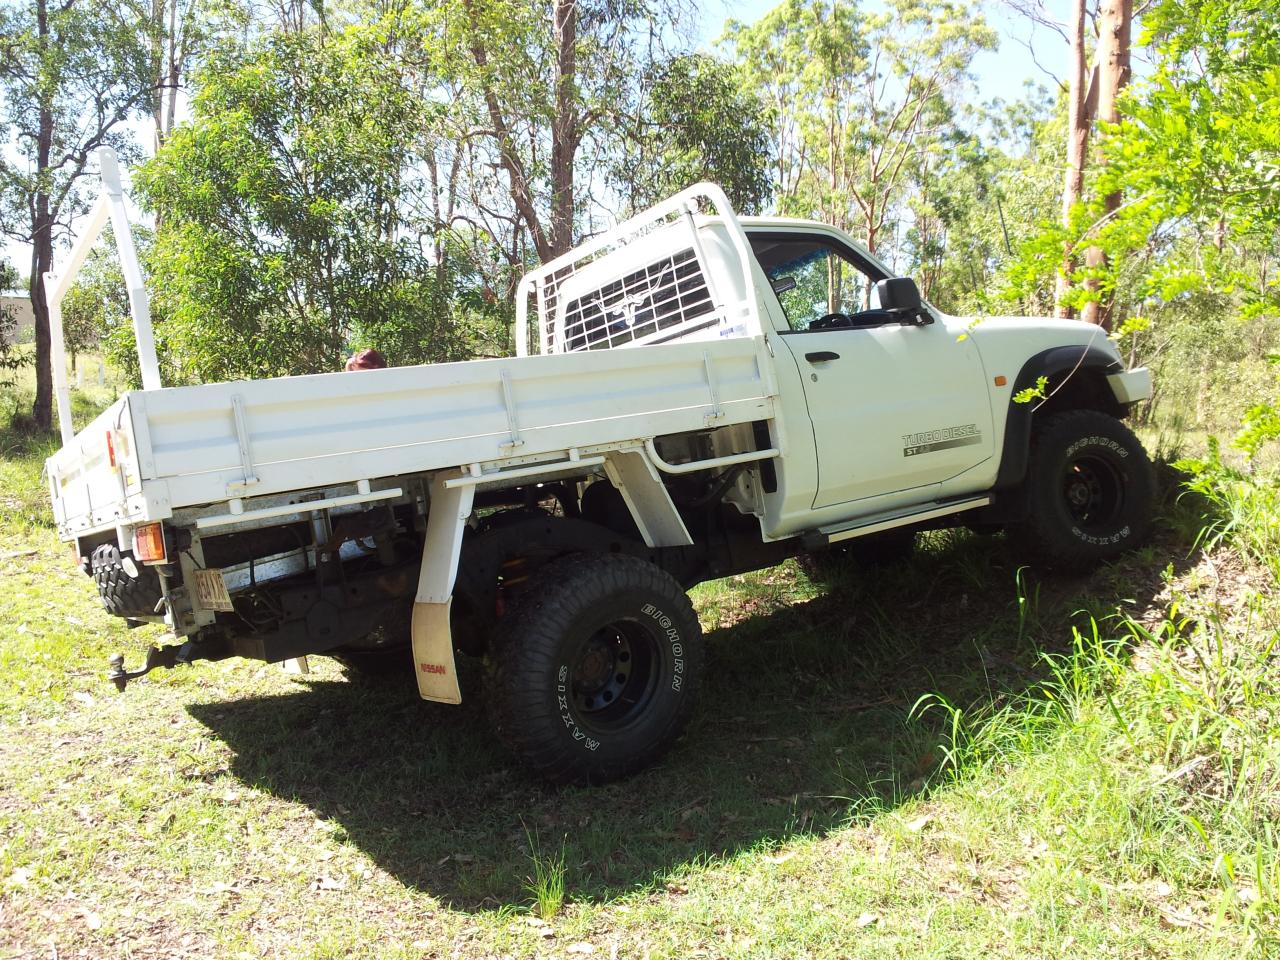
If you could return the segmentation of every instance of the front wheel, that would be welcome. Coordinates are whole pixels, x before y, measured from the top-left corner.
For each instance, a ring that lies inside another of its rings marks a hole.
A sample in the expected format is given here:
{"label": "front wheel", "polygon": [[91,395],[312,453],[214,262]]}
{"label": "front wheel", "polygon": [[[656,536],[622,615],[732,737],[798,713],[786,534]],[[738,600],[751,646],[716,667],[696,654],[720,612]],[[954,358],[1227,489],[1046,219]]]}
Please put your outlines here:
{"label": "front wheel", "polygon": [[678,736],[691,716],[703,659],[701,630],[694,610],[681,586],[660,568],[634,557],[611,554],[572,556],[545,566],[518,606],[505,616],[490,653],[489,707],[497,735],[534,774],[554,782],[599,783],[624,777],[654,761]]}
{"label": "front wheel", "polygon": [[1028,474],[1028,518],[1010,530],[1030,555],[1061,568],[1084,571],[1141,543],[1149,528],[1154,489],[1153,471],[1147,454],[1134,434],[1117,419],[1097,411],[1073,410],[1048,417],[1034,432]]}

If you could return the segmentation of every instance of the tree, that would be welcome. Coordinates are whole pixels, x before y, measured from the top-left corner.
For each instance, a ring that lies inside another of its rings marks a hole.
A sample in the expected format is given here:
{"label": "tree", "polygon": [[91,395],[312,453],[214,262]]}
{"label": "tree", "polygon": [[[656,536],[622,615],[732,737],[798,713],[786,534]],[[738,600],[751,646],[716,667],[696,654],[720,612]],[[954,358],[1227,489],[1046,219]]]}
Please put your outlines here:
{"label": "tree", "polygon": [[[1097,66],[1089,69],[1086,46],[1086,16],[1089,4],[1086,0],[1072,0],[1072,13],[1069,25],[1068,116],[1066,162],[1062,195],[1062,222],[1064,227],[1070,224],[1074,208],[1082,198],[1090,135],[1097,106]],[[1057,282],[1056,315],[1065,318],[1072,316],[1072,308],[1065,302],[1070,286],[1070,278],[1075,268],[1074,244],[1068,244],[1064,251],[1062,269]]]}
{"label": "tree", "polygon": [[401,64],[387,54],[382,30],[358,27],[272,34],[245,44],[227,42],[213,50],[197,78],[192,121],[175,129],[157,156],[134,175],[140,198],[160,215],[151,260],[166,361],[174,380],[204,381],[340,370],[346,351],[355,343],[385,346],[396,364],[470,357],[484,330],[477,322],[459,323],[451,311],[456,288],[444,284],[422,245],[421,230],[430,241],[439,224],[405,224],[406,195],[424,189],[415,179],[421,164],[416,133],[430,128],[443,106],[415,95],[403,80]]}
{"label": "tree", "polygon": [[[1280,172],[1275,161],[1275,145],[1280,134],[1280,98],[1275,65],[1280,62],[1280,4],[1273,0],[1194,0],[1186,3],[1165,1],[1144,15],[1144,38],[1158,52],[1154,74],[1137,84],[1123,103],[1123,117],[1102,145],[1108,162],[1100,173],[1090,217],[1106,220],[1092,237],[1108,258],[1100,271],[1104,290],[1119,283],[1125,269],[1136,262],[1143,264],[1138,294],[1160,306],[1218,301],[1223,333],[1213,339],[1244,340],[1244,350],[1255,357],[1264,352],[1265,322],[1280,319],[1280,286],[1277,282],[1275,253],[1280,235]],[[1256,394],[1238,443],[1250,454],[1280,435],[1280,407]],[[1198,351],[1201,387],[1212,382],[1205,360],[1219,344],[1209,342]],[[1107,198],[1122,188],[1130,199],[1108,215]],[[1195,327],[1206,326],[1202,309],[1193,314]],[[1256,338],[1244,335],[1250,325],[1258,330]]]}
{"label": "tree", "polygon": [[[1132,14],[1132,0],[1100,0],[1099,19],[1099,39],[1097,57],[1098,85],[1097,119],[1104,124],[1114,125],[1120,118],[1119,108],[1121,91],[1131,78],[1130,53]],[[1102,304],[1096,296],[1089,296],[1081,310],[1081,319],[1098,324],[1109,330],[1111,325],[1110,302]],[[1104,195],[1102,217],[1112,217],[1121,205],[1121,190],[1117,188]],[[1091,246],[1086,253],[1086,263],[1090,273],[1095,272],[1103,265],[1105,254],[1098,246]],[[1096,280],[1086,274],[1087,290],[1097,290]]]}
{"label": "tree", "polygon": [[[1066,160],[1063,177],[1061,228],[1064,234],[1061,264],[1056,280],[1055,313],[1063,318],[1072,317],[1078,304],[1083,319],[1109,327],[1111,306],[1100,301],[1098,280],[1103,254],[1100,248],[1091,245],[1085,254],[1086,266],[1080,269],[1078,246],[1071,234],[1078,233],[1079,208],[1085,196],[1085,179],[1090,157],[1090,144],[1099,121],[1107,125],[1118,122],[1120,94],[1130,77],[1130,54],[1133,13],[1133,0],[1072,0],[1070,19],[1063,24],[1050,16],[1043,0],[1004,0],[1008,5],[1032,22],[1050,28],[1068,43],[1068,73],[1064,90],[1067,100]],[[1103,216],[1110,215],[1121,205],[1119,192],[1111,196]],[[1088,49],[1090,37],[1096,38],[1093,62],[1089,62]],[[1078,280],[1084,292],[1073,297],[1072,287]]]}
{"label": "tree", "polygon": [[8,237],[31,246],[30,289],[35,338],[36,391],[32,414],[35,426],[48,430],[52,425],[52,385],[49,320],[43,277],[52,267],[56,244],[86,205],[83,188],[91,157],[98,146],[113,146],[126,157],[133,156],[133,144],[123,124],[143,109],[153,90],[144,33],[119,5],[101,0],[66,0],[54,5],[45,0],[32,1],[0,10],[0,89],[3,93],[0,122],[16,145],[17,160],[0,159],[0,226]]}
{"label": "tree", "polygon": [[[16,371],[26,364],[27,358],[14,349],[14,336],[16,332],[16,317],[12,308],[0,306],[0,389],[7,389],[14,385]],[[19,281],[17,272],[7,260],[0,259],[0,291],[16,289]]]}
{"label": "tree", "polygon": [[1007,103],[999,99],[958,111],[953,129],[918,152],[912,160],[907,208],[895,230],[897,256],[905,259],[903,272],[915,277],[928,301],[956,314],[1002,314],[1052,311],[1052,289],[1012,290],[1003,280],[1003,270],[1019,248],[1053,215],[1060,198],[1058,186],[1062,154],[1061,117],[1046,88],[1032,86],[1020,99]]}
{"label": "tree", "polygon": [[[520,0],[449,0],[431,8],[444,59],[441,72],[456,78],[461,95],[475,98],[484,125],[468,134],[480,164],[493,164],[505,179],[502,202],[511,212],[497,214],[515,235],[527,233],[535,255],[544,263],[568,251],[575,242],[580,221],[590,212],[592,187],[603,180],[627,127],[624,120],[637,94],[637,82],[660,57],[663,32],[651,25],[671,21],[674,12],[645,0],[623,3],[554,0],[549,4]],[[477,170],[472,201],[477,208],[491,208],[493,183]]]}
{"label": "tree", "polygon": [[908,179],[911,158],[951,124],[950,96],[965,79],[971,59],[979,50],[994,48],[997,36],[968,4],[961,2],[922,3],[917,0],[891,0],[884,12],[868,13],[843,0],[786,0],[753,25],[731,24],[727,35],[754,85],[763,91],[775,111],[775,180],[779,212],[819,217],[845,229],[860,232],[867,247],[874,252],[901,201]]}
{"label": "tree", "polygon": [[[75,282],[67,292],[62,305],[64,336],[75,369],[77,354],[99,347],[115,367],[125,371],[130,382],[140,382],[128,295],[113,235],[108,232],[89,253]],[[132,230],[136,249],[143,264],[148,263],[152,234],[144,227],[135,225]]]}
{"label": "tree", "polygon": [[175,126],[179,94],[194,59],[214,28],[209,0],[126,0],[135,4],[149,3],[148,9],[138,8],[135,13],[148,30],[153,91],[148,105],[153,124],[154,150],[159,150]]}
{"label": "tree", "polygon": [[638,210],[703,179],[720,184],[737,211],[759,212],[771,197],[770,166],[771,126],[768,108],[759,95],[745,84],[740,70],[732,64],[704,54],[682,54],[654,66],[637,103],[632,132],[620,154],[613,177],[629,200],[629,209]]}

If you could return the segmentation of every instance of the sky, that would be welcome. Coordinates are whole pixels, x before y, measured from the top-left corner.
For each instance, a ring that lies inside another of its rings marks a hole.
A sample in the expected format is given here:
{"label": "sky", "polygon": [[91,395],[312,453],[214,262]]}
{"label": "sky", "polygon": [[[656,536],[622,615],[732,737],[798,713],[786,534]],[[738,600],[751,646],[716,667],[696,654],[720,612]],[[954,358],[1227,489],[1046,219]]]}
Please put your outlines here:
{"label": "sky", "polygon": [[[1065,75],[1067,48],[1062,39],[1043,27],[1033,29],[1029,22],[1013,14],[997,0],[989,0],[983,5],[988,21],[1000,34],[999,50],[979,54],[971,67],[976,80],[974,94],[978,102],[985,102],[997,97],[1012,100],[1019,97],[1028,81],[1053,86],[1054,80],[1045,69],[1060,77]],[[705,0],[701,7],[696,40],[701,48],[711,51],[717,38],[723,33],[725,21],[731,19],[753,23],[780,0]],[[30,253],[27,247],[9,242],[4,245],[2,252],[23,274],[28,269]],[[1067,0],[1049,0],[1050,9],[1065,15]],[[58,265],[65,260],[67,250],[63,250],[55,257]],[[141,124],[139,128],[145,136],[149,131],[149,125]],[[868,6],[878,6],[874,0]]]}

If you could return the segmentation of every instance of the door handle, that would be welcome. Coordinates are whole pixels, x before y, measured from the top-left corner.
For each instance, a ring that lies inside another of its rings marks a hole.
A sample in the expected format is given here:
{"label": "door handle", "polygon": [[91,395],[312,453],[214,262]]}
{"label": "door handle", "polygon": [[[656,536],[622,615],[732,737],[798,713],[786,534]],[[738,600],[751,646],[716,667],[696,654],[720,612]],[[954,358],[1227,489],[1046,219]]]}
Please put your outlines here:
{"label": "door handle", "polygon": [[812,363],[817,363],[830,361],[839,359],[839,354],[832,351],[817,351],[813,352],[809,352],[805,354],[805,359]]}

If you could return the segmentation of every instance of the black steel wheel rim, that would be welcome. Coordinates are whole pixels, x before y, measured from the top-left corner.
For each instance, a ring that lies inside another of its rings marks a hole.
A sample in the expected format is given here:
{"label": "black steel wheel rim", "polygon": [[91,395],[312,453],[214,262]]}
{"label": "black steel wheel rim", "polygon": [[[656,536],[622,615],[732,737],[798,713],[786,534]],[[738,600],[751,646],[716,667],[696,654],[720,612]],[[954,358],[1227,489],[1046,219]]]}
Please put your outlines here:
{"label": "black steel wheel rim", "polygon": [[575,711],[583,724],[599,731],[617,730],[625,727],[645,712],[653,699],[662,668],[657,639],[637,621],[619,620],[608,623],[584,638],[572,655],[569,680]]}
{"label": "black steel wheel rim", "polygon": [[1106,458],[1095,456],[1082,456],[1069,461],[1064,468],[1062,491],[1068,512],[1075,525],[1085,532],[1093,533],[1109,531],[1121,514],[1124,500],[1124,479],[1116,465]]}

